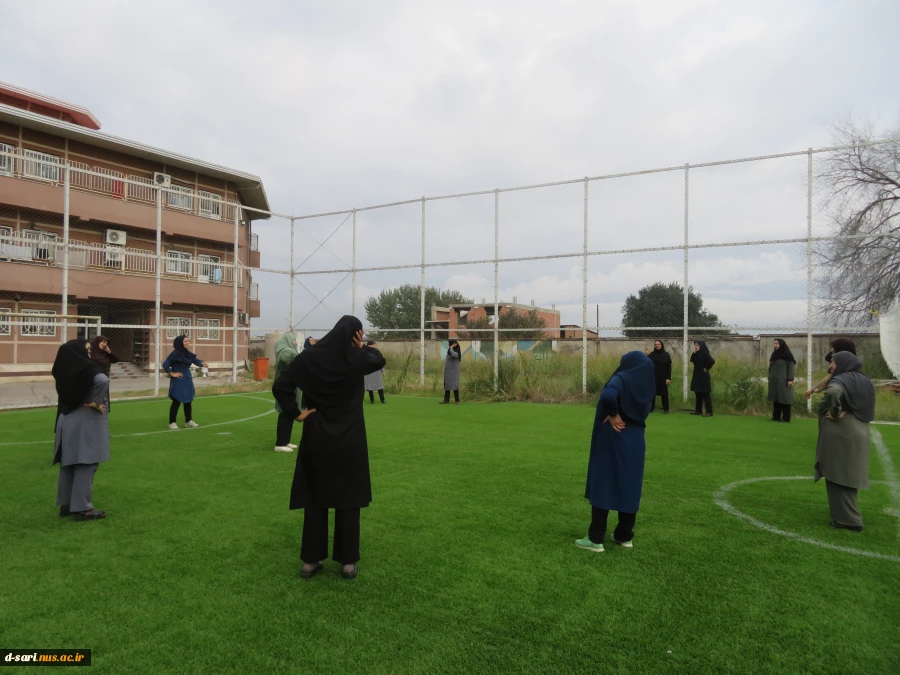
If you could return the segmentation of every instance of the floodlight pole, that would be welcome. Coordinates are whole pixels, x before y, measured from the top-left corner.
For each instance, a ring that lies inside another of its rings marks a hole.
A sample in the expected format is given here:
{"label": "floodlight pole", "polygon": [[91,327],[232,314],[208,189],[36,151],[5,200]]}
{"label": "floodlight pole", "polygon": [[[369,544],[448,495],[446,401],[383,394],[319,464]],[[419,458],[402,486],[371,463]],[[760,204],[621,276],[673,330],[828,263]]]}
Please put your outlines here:
{"label": "floodlight pole", "polygon": [[[807,308],[807,389],[812,389],[813,369],[813,281],[812,258],[812,235],[813,155],[812,148],[808,148],[807,187]],[[812,399],[807,400],[807,411],[812,413]]]}
{"label": "floodlight pole", "polygon": [[588,286],[588,234],[589,182],[586,176],[584,180],[583,229],[583,286],[582,309],[582,394],[586,396],[587,390],[587,308]]}
{"label": "floodlight pole", "polygon": [[497,394],[499,383],[499,328],[500,324],[499,305],[499,190],[495,189],[494,194],[495,198],[494,211],[494,326],[493,336],[494,346],[493,357],[494,377],[494,393]]}
{"label": "floodlight pole", "polygon": [[424,195],[421,204],[421,262],[420,285],[420,385],[423,389],[425,385],[425,317],[426,289],[425,285],[426,281],[426,247],[425,243],[426,231],[426,201]]}
{"label": "floodlight pole", "polygon": [[688,375],[689,352],[688,348],[689,332],[689,164],[686,163],[684,169],[684,264],[683,297],[683,343],[682,348],[683,400],[687,403],[689,390]]}

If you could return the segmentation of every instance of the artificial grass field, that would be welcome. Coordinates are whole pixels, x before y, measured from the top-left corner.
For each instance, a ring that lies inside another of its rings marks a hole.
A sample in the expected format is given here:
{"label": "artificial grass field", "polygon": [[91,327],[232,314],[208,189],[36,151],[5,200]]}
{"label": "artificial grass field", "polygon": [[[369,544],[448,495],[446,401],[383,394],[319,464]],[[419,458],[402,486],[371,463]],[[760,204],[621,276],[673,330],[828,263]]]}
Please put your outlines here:
{"label": "artificial grass field", "polygon": [[[11,648],[92,648],[94,673],[125,673],[900,673],[900,551],[898,518],[884,513],[891,504],[889,485],[877,484],[859,495],[867,529],[861,534],[830,529],[824,483],[812,484],[816,424],[803,418],[782,426],[758,418],[653,414],[648,422],[645,485],[632,551],[608,545],[603,555],[577,549],[572,542],[586,533],[590,509],[583,495],[593,409],[587,406],[490,403],[438,406],[437,400],[395,397],[366,407],[374,501],[363,513],[360,577],[344,581],[335,562],[310,581],[298,579],[302,514],[286,509],[296,454],[273,453],[275,420],[270,395],[199,397],[193,406],[200,430],[166,431],[168,400],[112,403],[112,459],[97,470],[93,503],[111,514],[104,521],[79,523],[59,518],[54,505],[58,467],[51,467],[53,409],[0,413],[0,489],[6,505],[0,527],[0,646]],[[749,483],[729,492],[730,504],[770,525],[827,543],[893,556],[896,560],[870,558],[822,548],[758,529],[715,505],[713,495],[724,484],[753,477],[801,475],[810,480]],[[900,426],[878,428],[900,468]],[[884,470],[873,448],[869,474],[883,480]]]}

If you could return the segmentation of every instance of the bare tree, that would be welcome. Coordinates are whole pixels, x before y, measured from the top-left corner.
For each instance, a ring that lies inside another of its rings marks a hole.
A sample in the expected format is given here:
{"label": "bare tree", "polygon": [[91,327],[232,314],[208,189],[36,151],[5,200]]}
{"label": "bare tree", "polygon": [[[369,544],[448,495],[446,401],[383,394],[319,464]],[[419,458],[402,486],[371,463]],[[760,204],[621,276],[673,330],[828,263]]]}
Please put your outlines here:
{"label": "bare tree", "polygon": [[870,323],[874,312],[887,310],[900,295],[900,139],[900,127],[885,136],[893,141],[877,142],[874,128],[870,123],[859,128],[850,119],[835,125],[834,144],[845,148],[831,152],[817,176],[827,195],[826,207],[833,217],[836,240],[826,242],[818,248],[817,255],[822,265],[824,286],[830,300],[823,313],[838,324]]}

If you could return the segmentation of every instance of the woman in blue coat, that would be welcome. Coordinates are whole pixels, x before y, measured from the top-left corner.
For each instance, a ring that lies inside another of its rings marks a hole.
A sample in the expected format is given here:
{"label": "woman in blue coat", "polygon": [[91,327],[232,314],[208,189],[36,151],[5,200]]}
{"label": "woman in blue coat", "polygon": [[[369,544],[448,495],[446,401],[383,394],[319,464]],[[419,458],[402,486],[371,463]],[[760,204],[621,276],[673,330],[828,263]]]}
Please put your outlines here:
{"label": "woman in blue coat", "polygon": [[592,520],[587,537],[575,541],[580,548],[602,553],[609,511],[618,511],[618,525],[613,534],[613,542],[625,547],[632,548],[633,531],[642,491],[645,455],[645,423],[655,397],[655,369],[652,361],[640,351],[632,351],[623,356],[619,366],[602,391],[596,410],[591,446],[585,495],[592,505]]}
{"label": "woman in blue coat", "polygon": [[195,393],[190,367],[194,365],[198,367],[207,367],[206,362],[202,361],[193,353],[189,349],[191,340],[182,334],[174,339],[174,349],[163,363],[163,368],[170,377],[169,397],[172,402],[169,415],[169,429],[178,429],[176,418],[180,405],[184,403],[185,426],[194,428],[199,426],[192,418],[192,403]]}

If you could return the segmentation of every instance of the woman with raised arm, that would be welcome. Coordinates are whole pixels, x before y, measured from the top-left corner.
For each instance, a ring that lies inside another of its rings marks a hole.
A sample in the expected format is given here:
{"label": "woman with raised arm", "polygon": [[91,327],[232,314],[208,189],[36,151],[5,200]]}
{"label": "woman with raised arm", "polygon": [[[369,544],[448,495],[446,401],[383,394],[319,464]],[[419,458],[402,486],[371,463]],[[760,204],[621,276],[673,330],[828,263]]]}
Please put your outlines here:
{"label": "woman with raised arm", "polygon": [[[841,352],[849,352],[855,356],[856,350],[854,342],[848,338],[837,337],[830,342],[830,350],[824,357],[826,362],[830,364],[832,360],[833,354]],[[805,392],[805,397],[807,400],[811,398],[812,394],[820,392],[826,389],[831,376],[830,371],[820,382]]]}
{"label": "woman with raised arm", "polygon": [[80,338],[65,343],[59,348],[52,370],[58,396],[58,414],[55,431],[53,464],[60,463],[56,505],[60,507],[59,517],[73,516],[77,522],[104,518],[108,514],[94,508],[92,502],[92,489],[94,476],[100,463],[108,461],[110,454],[108,422],[108,407],[109,379],[103,372],[102,367],[90,359],[90,343]]}
{"label": "woman with raised arm", "polygon": [[171,403],[169,415],[169,428],[175,430],[179,429],[176,421],[179,408],[184,403],[185,427],[195,428],[199,426],[192,418],[192,405],[195,395],[192,375],[190,369],[192,365],[199,367],[207,367],[206,362],[200,360],[190,349],[191,344],[188,336],[182,335],[175,338],[173,343],[174,349],[163,363],[163,368],[170,377],[169,396]]}
{"label": "woman with raised arm", "polygon": [[768,401],[773,402],[773,412],[771,421],[789,423],[791,419],[791,408],[793,401],[793,389],[796,361],[784,339],[775,339],[773,344],[774,348],[769,360],[768,383]]}
{"label": "woman with raised arm", "polygon": [[870,422],[874,421],[875,405],[875,390],[869,378],[861,372],[862,360],[849,352],[833,353],[829,371],[831,376],[818,409],[819,429],[815,468],[815,481],[825,478],[831,517],[831,527],[861,532],[863,528],[863,520],[857,504],[858,490],[869,488],[868,463],[870,444]]}
{"label": "woman with raised arm", "polygon": [[441,404],[449,404],[451,391],[453,392],[455,404],[459,406],[460,402],[459,393],[461,365],[461,349],[458,340],[454,339],[450,339],[448,349],[446,354],[444,372],[444,385],[445,393],[444,398]]}
{"label": "woman with raised arm", "polygon": [[[304,509],[304,518],[301,555],[304,564],[300,573],[301,578],[309,578],[320,572],[328,552],[328,509],[335,509],[332,559],[342,565],[342,575],[349,580],[357,577],[360,554],[360,510],[368,506],[372,498],[365,423],[363,414],[364,376],[384,368],[385,360],[376,348],[364,346],[362,324],[355,316],[343,316],[329,333],[295,358],[273,385],[273,393],[283,409],[304,425],[299,447],[290,500],[290,509]],[[294,397],[296,388],[301,389],[309,410],[301,412]]]}
{"label": "woman with raised arm", "polygon": [[602,391],[596,410],[592,437],[585,495],[592,507],[592,519],[587,536],[574,542],[581,548],[595,552],[603,552],[609,510],[618,511],[618,524],[613,534],[613,542],[625,548],[633,548],[634,528],[641,497],[646,447],[645,438],[645,426],[655,394],[654,365],[647,356],[637,350],[623,355],[619,366]]}

